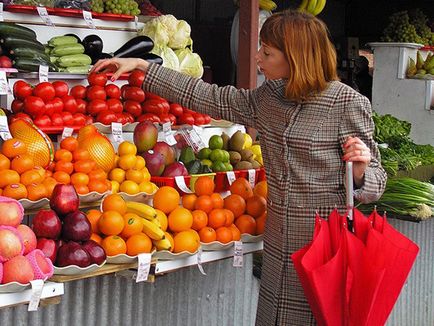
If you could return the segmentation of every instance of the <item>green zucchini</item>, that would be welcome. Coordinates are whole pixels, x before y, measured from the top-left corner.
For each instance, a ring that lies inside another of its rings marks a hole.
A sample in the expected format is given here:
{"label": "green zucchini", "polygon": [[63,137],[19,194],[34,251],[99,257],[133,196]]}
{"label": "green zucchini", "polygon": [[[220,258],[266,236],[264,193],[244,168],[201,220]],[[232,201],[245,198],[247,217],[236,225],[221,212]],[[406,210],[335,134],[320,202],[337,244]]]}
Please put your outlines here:
{"label": "green zucchini", "polygon": [[91,59],[88,55],[84,54],[74,54],[72,55],[68,55],[59,57],[56,63],[59,66],[64,67],[68,67],[81,66],[90,65],[92,60]]}
{"label": "green zucchini", "polygon": [[38,72],[39,70],[39,66],[42,65],[48,66],[50,71],[54,72],[58,70],[57,67],[50,62],[46,62],[45,60],[35,59],[20,58],[13,61],[13,63],[14,67],[20,71],[33,72]]}
{"label": "green zucchini", "polygon": [[76,54],[83,54],[85,49],[83,45],[78,43],[74,43],[76,44],[70,44],[60,45],[55,47],[51,50],[50,55],[59,56],[71,55]]}
{"label": "green zucchini", "polygon": [[2,45],[3,46],[8,49],[13,49],[19,47],[24,47],[36,49],[43,51],[45,50],[43,44],[36,40],[25,39],[18,37],[12,36],[8,36],[6,37],[1,39],[0,41]]}
{"label": "green zucchini", "polygon": [[26,27],[12,23],[4,22],[0,22],[0,35],[9,36],[13,36],[30,39],[36,39],[36,33],[32,30]]}
{"label": "green zucchini", "polygon": [[88,74],[90,69],[90,65],[84,65],[82,66],[75,66],[71,67],[61,68],[60,71],[75,74]]}
{"label": "green zucchini", "polygon": [[67,36],[63,35],[65,36],[57,36],[53,37],[48,41],[48,45],[52,47],[55,47],[60,45],[71,44],[77,44],[78,42],[77,38],[73,36]]}
{"label": "green zucchini", "polygon": [[42,58],[48,61],[49,61],[49,57],[45,52],[38,49],[23,47],[18,47],[9,51],[10,54],[15,58]]}

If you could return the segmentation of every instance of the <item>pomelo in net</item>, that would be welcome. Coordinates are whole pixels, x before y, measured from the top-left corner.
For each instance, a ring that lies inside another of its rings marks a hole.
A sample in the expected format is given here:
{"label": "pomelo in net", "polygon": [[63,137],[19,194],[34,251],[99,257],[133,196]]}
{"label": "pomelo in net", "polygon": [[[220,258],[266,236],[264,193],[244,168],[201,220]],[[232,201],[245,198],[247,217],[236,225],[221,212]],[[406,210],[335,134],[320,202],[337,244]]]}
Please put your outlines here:
{"label": "pomelo in net", "polygon": [[34,279],[40,279],[45,280],[52,276],[54,272],[54,268],[52,263],[50,259],[46,257],[44,253],[40,249],[36,249],[27,254],[26,256],[32,267],[34,275]]}
{"label": "pomelo in net", "polygon": [[0,262],[5,262],[16,256],[23,254],[24,248],[23,241],[19,232],[15,228],[8,226],[0,226]]}
{"label": "pomelo in net", "polygon": [[0,226],[6,226],[17,227],[22,221],[24,213],[24,210],[21,204],[16,200],[8,197],[0,196]]}
{"label": "pomelo in net", "polygon": [[32,250],[36,249],[37,243],[37,239],[35,234],[32,229],[28,226],[24,224],[20,224],[17,228],[17,230],[20,234],[23,241],[24,249],[23,255],[25,255],[32,251]]}
{"label": "pomelo in net", "polygon": [[23,284],[27,284],[34,279],[34,273],[31,264],[28,259],[24,256],[19,255],[14,257],[3,264],[3,278],[2,283],[4,284],[12,282],[17,282]]}

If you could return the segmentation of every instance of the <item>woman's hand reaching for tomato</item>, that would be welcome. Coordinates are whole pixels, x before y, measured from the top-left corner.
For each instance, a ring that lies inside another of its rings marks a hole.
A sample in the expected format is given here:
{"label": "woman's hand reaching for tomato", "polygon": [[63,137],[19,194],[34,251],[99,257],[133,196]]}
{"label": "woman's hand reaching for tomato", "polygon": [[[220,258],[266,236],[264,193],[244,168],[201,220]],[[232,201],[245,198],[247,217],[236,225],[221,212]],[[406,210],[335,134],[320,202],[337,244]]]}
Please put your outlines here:
{"label": "woman's hand reaching for tomato", "polygon": [[146,71],[149,65],[147,61],[137,58],[113,58],[109,59],[103,59],[98,61],[93,67],[89,73],[100,72],[113,72],[111,79],[112,82],[118,79],[123,73],[127,73],[137,69],[144,71]]}
{"label": "woman's hand reaching for tomato", "polygon": [[361,187],[363,185],[364,175],[367,168],[371,160],[371,156],[370,149],[357,137],[349,137],[345,143],[343,148],[344,152],[343,160],[353,162],[353,175],[354,181],[357,187]]}

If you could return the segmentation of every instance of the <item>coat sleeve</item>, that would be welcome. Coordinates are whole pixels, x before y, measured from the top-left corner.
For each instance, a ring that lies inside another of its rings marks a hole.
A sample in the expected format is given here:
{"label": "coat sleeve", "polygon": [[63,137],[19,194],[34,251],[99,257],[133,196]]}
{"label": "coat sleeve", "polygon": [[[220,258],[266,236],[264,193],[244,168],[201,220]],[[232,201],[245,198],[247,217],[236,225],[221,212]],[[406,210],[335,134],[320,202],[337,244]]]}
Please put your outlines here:
{"label": "coat sleeve", "polygon": [[357,136],[370,148],[372,159],[365,172],[364,183],[361,188],[355,190],[354,194],[356,199],[363,203],[368,203],[378,200],[382,195],[386,185],[387,175],[381,164],[380,152],[376,143],[373,138],[374,124],[372,117],[372,111],[369,99],[357,93],[345,106],[340,126],[339,140],[342,147],[346,140],[350,136]]}
{"label": "coat sleeve", "polygon": [[240,124],[256,128],[257,105],[258,89],[252,90],[248,90],[238,89],[232,86],[218,87],[216,84],[212,85],[201,80],[155,64],[151,64],[146,73],[143,89],[156,94],[165,98],[172,102],[178,103],[197,112],[208,114],[214,118],[220,118]]}

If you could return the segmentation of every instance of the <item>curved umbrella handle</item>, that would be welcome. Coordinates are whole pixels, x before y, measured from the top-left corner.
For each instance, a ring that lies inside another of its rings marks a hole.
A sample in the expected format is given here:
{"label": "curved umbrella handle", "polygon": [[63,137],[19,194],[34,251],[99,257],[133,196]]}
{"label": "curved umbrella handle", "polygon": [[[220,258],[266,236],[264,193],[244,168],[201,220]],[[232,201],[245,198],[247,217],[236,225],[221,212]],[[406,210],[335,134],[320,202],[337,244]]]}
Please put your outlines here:
{"label": "curved umbrella handle", "polygon": [[354,206],[353,189],[353,163],[351,162],[347,162],[346,165],[346,204],[348,212],[348,218],[351,222],[353,219],[353,210]]}

